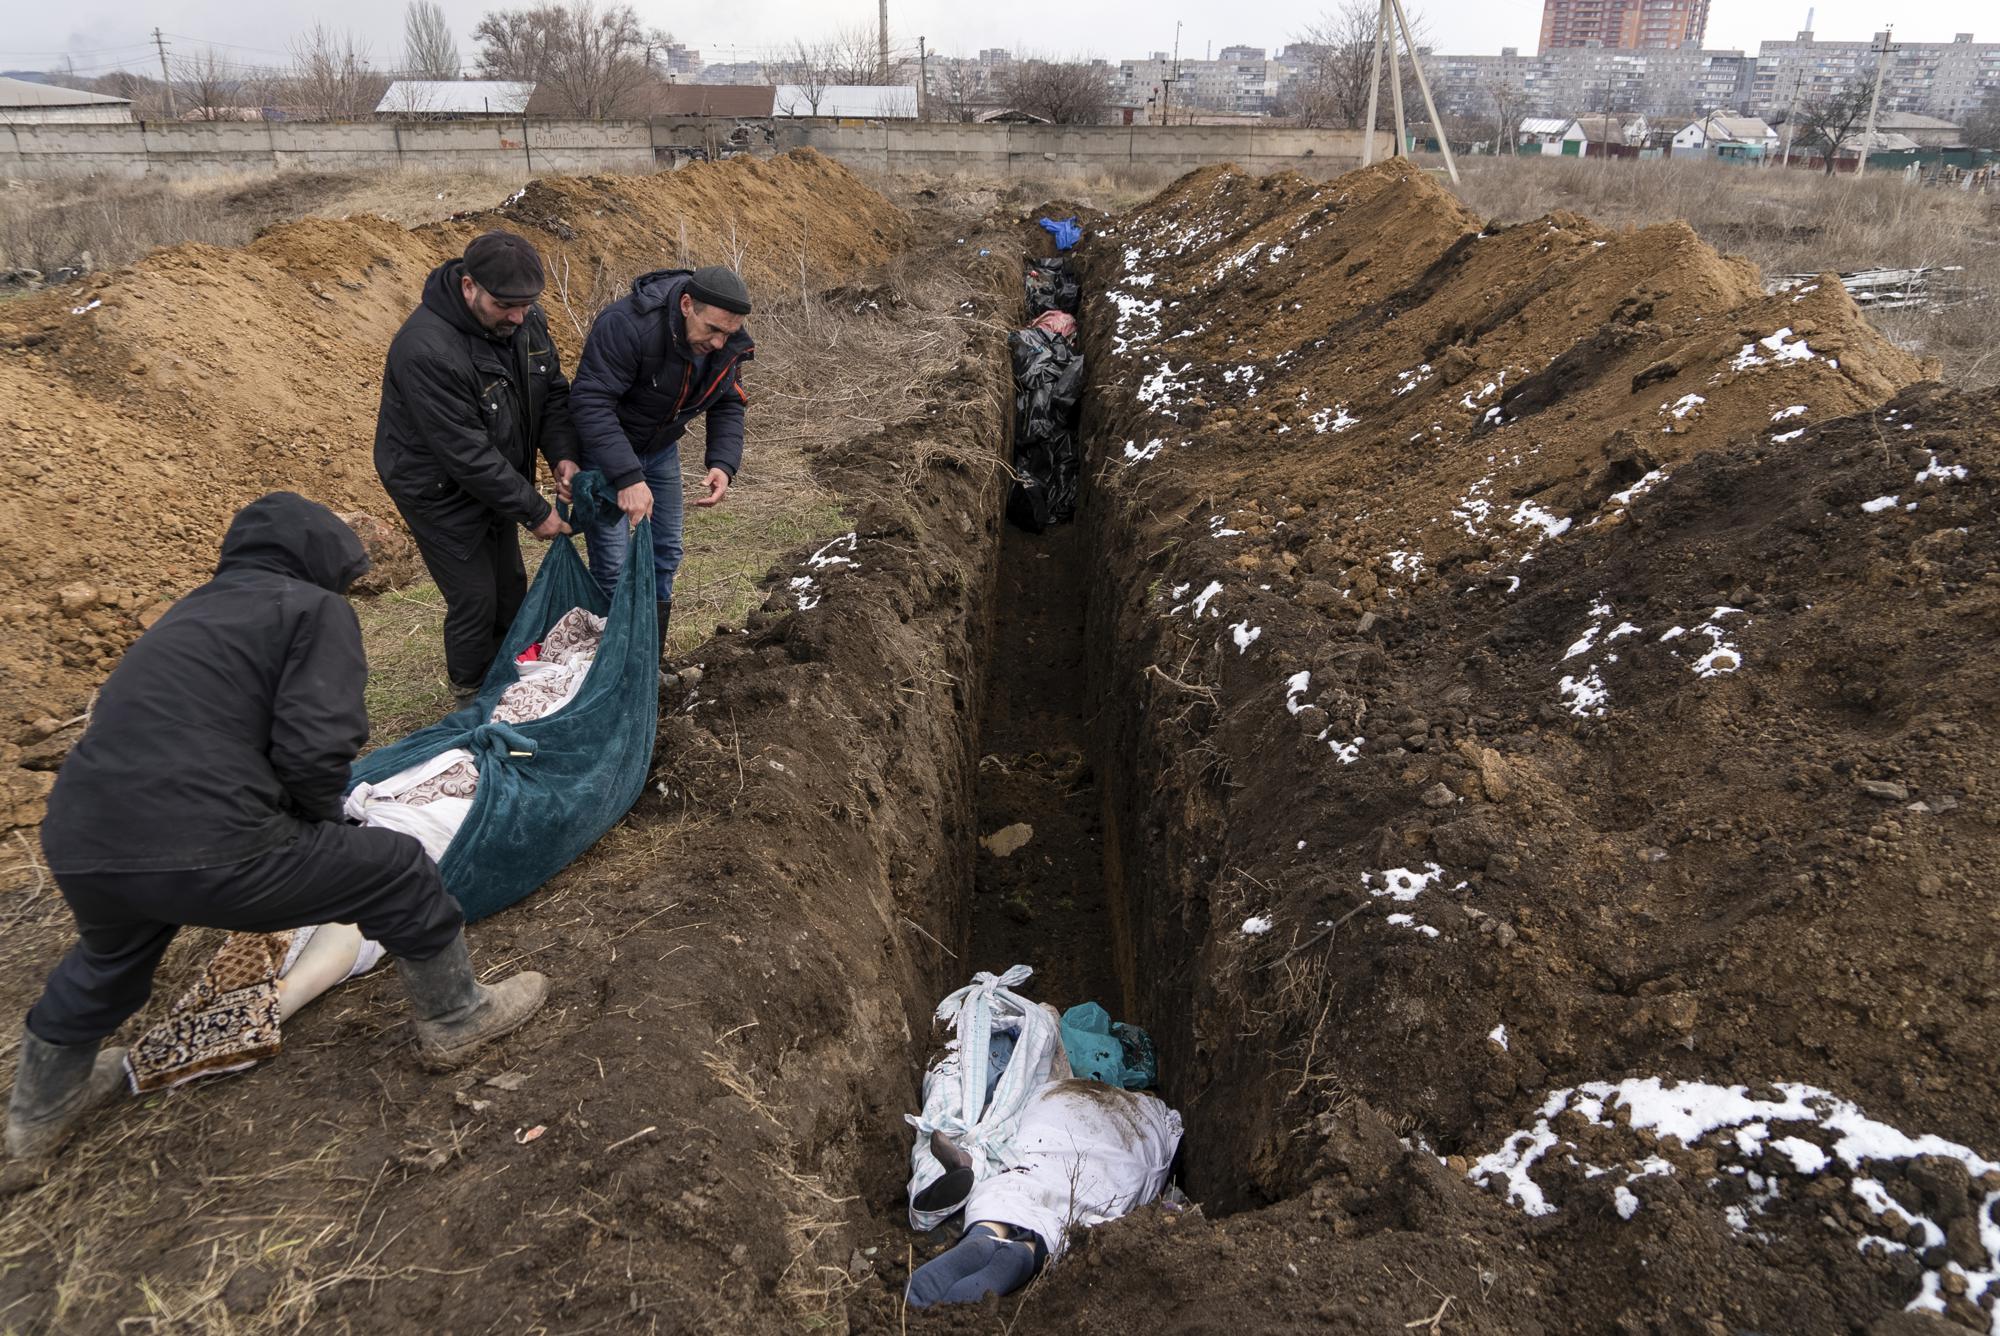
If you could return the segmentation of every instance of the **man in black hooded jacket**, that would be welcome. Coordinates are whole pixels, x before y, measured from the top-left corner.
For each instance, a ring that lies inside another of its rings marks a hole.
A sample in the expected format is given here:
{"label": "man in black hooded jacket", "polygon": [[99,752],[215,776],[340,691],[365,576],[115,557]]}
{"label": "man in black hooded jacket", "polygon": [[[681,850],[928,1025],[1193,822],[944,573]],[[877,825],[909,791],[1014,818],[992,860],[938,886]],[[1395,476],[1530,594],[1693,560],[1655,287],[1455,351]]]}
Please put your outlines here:
{"label": "man in black hooded jacket", "polygon": [[537,450],[547,458],[564,501],[578,466],[576,434],[569,415],[569,388],[537,300],[545,282],[535,247],[519,236],[495,230],[473,240],[462,259],[449,261],[429,274],[419,308],[403,323],[387,354],[375,446],[377,474],[412,532],[423,559],[446,601],[444,637],[448,674],[458,697],[476,693],[526,593],[516,524],[545,539],[570,530],[534,486]]}
{"label": "man in black hooded jacket", "polygon": [[41,832],[46,862],[75,918],[80,939],[55,968],[25,1021],[5,1136],[10,1155],[30,1160],[52,1155],[89,1109],[123,1082],[123,1050],[100,1051],[101,1041],[146,1003],[157,964],[180,927],[192,925],[258,932],[337,922],[355,924],[394,956],[411,1002],[420,1055],[433,1066],[454,1065],[478,1045],[512,1031],[540,1008],[547,986],[542,975],[523,972],[486,988],[471,973],[459,910],[418,840],[403,833],[342,823],[349,766],[368,736],[363,694],[367,670],[357,618],[342,593],[369,565],[358,538],[326,507],[282,491],[247,504],[228,529],[214,578],[179,601],[127,651],[100,691],[87,728],[60,770]]}

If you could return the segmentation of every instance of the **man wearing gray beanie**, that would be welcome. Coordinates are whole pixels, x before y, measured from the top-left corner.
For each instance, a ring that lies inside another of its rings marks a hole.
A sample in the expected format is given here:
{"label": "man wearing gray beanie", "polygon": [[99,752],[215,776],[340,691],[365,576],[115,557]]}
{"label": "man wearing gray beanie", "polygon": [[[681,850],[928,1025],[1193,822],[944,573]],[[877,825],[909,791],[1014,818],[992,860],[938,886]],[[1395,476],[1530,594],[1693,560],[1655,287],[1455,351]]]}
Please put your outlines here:
{"label": "man wearing gray beanie", "polygon": [[741,366],[754,356],[754,344],[743,322],[752,309],[748,289],[738,274],[720,265],[693,270],[661,270],[639,277],[629,294],[597,315],[581,357],[570,400],[586,467],[600,469],[617,489],[622,518],[586,526],[590,570],[608,594],[626,561],[630,525],[650,517],[661,652],[664,656],[675,574],[681,561],[683,517],[679,440],[697,415],[705,415],[704,490],[692,503],[707,508],[722,503],[741,464],[747,398],[740,382]]}

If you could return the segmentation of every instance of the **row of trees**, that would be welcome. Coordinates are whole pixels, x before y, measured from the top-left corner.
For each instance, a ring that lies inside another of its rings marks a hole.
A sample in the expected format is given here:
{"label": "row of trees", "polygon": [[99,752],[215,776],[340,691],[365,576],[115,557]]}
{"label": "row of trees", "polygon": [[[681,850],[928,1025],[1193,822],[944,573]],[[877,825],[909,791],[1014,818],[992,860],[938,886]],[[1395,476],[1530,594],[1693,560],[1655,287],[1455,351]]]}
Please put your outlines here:
{"label": "row of trees", "polygon": [[[344,119],[372,115],[393,80],[457,80],[468,71],[439,0],[407,0],[400,64],[379,64],[367,43],[346,30],[318,23],[288,43],[289,64],[278,67],[245,66],[210,46],[172,56],[166,82],[149,73],[120,71],[89,81],[51,72],[67,84],[127,98],[142,118],[238,119],[272,106],[301,118]],[[557,113],[585,117],[612,116],[633,91],[662,76],[657,66],[672,36],[642,23],[632,5],[572,0],[490,12],[474,28],[475,55],[471,70],[484,79],[528,81],[548,90]],[[400,110],[420,115],[426,108],[414,105]]]}

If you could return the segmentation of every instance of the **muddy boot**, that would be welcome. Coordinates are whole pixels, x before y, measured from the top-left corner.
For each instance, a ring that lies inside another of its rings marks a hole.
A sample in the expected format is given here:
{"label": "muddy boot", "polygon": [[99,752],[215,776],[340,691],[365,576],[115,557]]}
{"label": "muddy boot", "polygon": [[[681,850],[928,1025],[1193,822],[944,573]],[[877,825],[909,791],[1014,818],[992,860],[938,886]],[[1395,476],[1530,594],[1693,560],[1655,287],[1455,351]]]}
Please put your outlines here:
{"label": "muddy boot", "polygon": [[57,1046],[38,1037],[24,1026],[21,1035],[19,1064],[9,1105],[5,1141],[8,1154],[16,1160],[40,1160],[53,1156],[92,1108],[125,1087],[124,1048],[101,1050],[98,1042]]}
{"label": "muddy boot", "polygon": [[462,931],[445,950],[429,960],[419,961],[397,958],[396,965],[405,991],[411,1001],[419,1060],[432,1069],[452,1068],[467,1060],[479,1047],[520,1027],[544,1005],[548,982],[541,973],[521,972],[489,987],[476,981]]}

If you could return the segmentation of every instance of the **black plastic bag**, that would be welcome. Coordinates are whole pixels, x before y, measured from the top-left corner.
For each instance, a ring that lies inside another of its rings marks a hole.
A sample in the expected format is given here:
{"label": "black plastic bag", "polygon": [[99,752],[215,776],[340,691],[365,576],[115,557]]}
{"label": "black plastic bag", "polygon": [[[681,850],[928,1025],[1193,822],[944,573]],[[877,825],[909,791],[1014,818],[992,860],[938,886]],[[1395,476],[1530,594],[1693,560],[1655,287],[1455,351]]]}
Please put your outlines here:
{"label": "black plastic bag", "polygon": [[1059,257],[1035,261],[1027,268],[1024,279],[1029,320],[1049,310],[1060,310],[1075,316],[1080,308],[1080,284],[1072,269],[1068,256]]}

